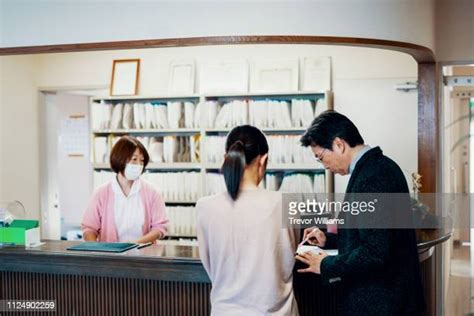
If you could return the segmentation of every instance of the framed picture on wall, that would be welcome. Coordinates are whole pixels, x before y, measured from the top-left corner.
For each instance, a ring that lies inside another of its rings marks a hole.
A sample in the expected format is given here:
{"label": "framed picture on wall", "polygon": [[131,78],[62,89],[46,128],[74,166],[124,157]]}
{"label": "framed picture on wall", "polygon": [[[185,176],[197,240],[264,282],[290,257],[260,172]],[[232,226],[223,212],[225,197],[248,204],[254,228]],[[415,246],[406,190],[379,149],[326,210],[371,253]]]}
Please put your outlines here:
{"label": "framed picture on wall", "polygon": [[326,91],[331,90],[331,57],[305,57],[302,62],[302,70],[303,68],[302,81],[301,79],[302,84],[301,91],[319,91],[323,92]]}
{"label": "framed picture on wall", "polygon": [[110,96],[126,96],[137,95],[138,91],[138,87],[140,66],[140,59],[124,59],[122,60],[114,60],[113,65],[112,76],[110,88]]}
{"label": "framed picture on wall", "polygon": [[194,93],[194,89],[195,67],[194,60],[188,60],[186,61],[175,61],[171,62],[170,67],[169,82],[168,89],[168,93],[173,95],[176,94],[186,94],[190,95]]}
{"label": "framed picture on wall", "polygon": [[256,62],[252,68],[251,77],[251,91],[259,93],[276,92],[293,92],[298,91],[298,81],[299,71],[298,60],[294,59],[295,60],[261,60]]}
{"label": "framed picture on wall", "polygon": [[229,60],[209,62],[199,64],[199,92],[204,94],[219,93],[244,93],[248,92],[248,87],[249,67],[246,59],[240,59],[236,60]]}

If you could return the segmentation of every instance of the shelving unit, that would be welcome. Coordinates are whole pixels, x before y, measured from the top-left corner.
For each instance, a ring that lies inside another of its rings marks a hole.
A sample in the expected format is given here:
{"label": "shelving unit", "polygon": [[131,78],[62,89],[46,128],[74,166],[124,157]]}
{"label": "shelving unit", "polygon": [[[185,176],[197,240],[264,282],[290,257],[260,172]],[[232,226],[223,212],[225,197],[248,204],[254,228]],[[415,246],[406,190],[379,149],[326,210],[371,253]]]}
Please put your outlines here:
{"label": "shelving unit", "polygon": [[[302,99],[317,102],[324,99],[328,109],[332,109],[332,92],[309,91],[303,92],[257,93],[234,94],[236,93],[213,95],[162,96],[105,97],[91,99],[92,104],[101,102],[114,104],[123,103],[141,103],[164,104],[168,102],[184,102],[191,101],[195,103],[210,101],[217,101],[223,103],[235,100],[263,100],[290,101],[296,99]],[[201,144],[200,153],[201,158],[205,157],[204,153],[206,149],[202,145],[207,136],[225,136],[231,128],[203,128],[155,129],[121,129],[91,130],[91,138],[103,136],[120,136],[125,135],[158,137],[169,136],[182,136],[199,135]],[[198,191],[198,196],[204,196],[206,191],[206,174],[218,172],[221,167],[220,163],[201,162],[194,163],[183,162],[171,163],[150,163],[147,167],[148,172],[187,172],[200,172],[201,186]],[[266,170],[270,173],[298,173],[325,174],[326,188],[327,192],[333,192],[333,174],[317,166],[316,162],[312,164],[298,164],[294,163],[286,164],[269,164]],[[273,127],[260,129],[267,135],[302,135],[307,128],[302,127]],[[168,206],[193,206],[196,201],[165,201]],[[109,163],[92,163],[93,170],[110,170]],[[171,238],[182,238],[193,237],[176,235]],[[94,153],[93,147],[90,153]],[[92,147],[95,142],[91,141]]]}

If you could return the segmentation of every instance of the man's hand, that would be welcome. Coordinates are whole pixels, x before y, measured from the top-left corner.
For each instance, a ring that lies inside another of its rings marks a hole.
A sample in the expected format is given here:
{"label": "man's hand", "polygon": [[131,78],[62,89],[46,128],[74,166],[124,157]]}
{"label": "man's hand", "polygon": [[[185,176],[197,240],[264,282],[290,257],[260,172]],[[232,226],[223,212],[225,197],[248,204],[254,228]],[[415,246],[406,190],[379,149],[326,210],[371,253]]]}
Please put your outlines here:
{"label": "man's hand", "polygon": [[300,261],[308,265],[308,267],[304,269],[298,269],[297,272],[302,273],[306,273],[311,272],[317,274],[321,274],[321,270],[320,269],[322,260],[329,255],[325,252],[323,250],[320,254],[315,254],[311,252],[307,252],[300,255],[296,255],[295,258]]}
{"label": "man's hand", "polygon": [[307,228],[304,230],[303,239],[304,240],[308,238],[308,243],[311,245],[319,246],[320,247],[324,247],[326,242],[326,237],[325,233],[318,228],[314,227],[310,227],[312,228]]}

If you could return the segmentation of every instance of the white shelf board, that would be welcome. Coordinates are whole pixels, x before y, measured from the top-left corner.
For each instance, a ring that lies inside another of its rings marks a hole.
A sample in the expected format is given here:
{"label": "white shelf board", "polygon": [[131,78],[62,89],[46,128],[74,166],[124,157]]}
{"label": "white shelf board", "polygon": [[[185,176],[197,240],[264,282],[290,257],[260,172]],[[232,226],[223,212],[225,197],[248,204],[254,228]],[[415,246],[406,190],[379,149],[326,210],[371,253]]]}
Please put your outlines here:
{"label": "white shelf board", "polygon": [[98,97],[92,98],[93,103],[94,102],[106,101],[137,100],[157,100],[178,99],[176,100],[183,99],[190,99],[194,98],[197,99],[201,96],[199,95],[194,94],[192,95],[159,95],[161,96],[153,95],[147,95],[125,96],[112,96]]}
{"label": "white shelf board", "polygon": [[155,100],[178,99],[183,99],[198,98],[202,97],[207,98],[230,97],[248,97],[283,96],[287,96],[316,95],[324,95],[327,91],[285,91],[283,92],[258,92],[238,93],[232,92],[224,93],[203,94],[181,95],[147,95],[125,96],[105,96],[92,98],[93,102],[107,101],[136,100]]}
{"label": "white shelf board", "polygon": [[[199,163],[149,163],[146,168],[146,170],[197,170],[201,169],[201,164]],[[93,168],[96,169],[110,169],[110,165],[107,163],[93,163]]]}
{"label": "white shelf board", "polygon": [[[275,165],[269,165],[267,166],[267,170],[271,170],[294,171],[304,170],[318,172],[322,172],[326,169],[320,168],[313,164],[277,164]],[[222,165],[223,164],[211,163],[213,164],[209,163],[204,165],[204,168],[209,170],[213,170],[220,169]]]}
{"label": "white shelf board", "polygon": [[177,128],[179,129],[120,129],[110,130],[112,129],[104,130],[93,130],[93,134],[147,134],[151,133],[158,134],[171,134],[200,133],[200,129],[198,129]]}
{"label": "white shelf board", "polygon": [[[283,132],[281,133],[290,132],[300,132],[302,133],[306,131],[306,129],[302,127],[290,127],[288,128],[260,128],[261,131],[265,133],[272,133]],[[208,128],[210,129],[205,129],[205,132],[228,132],[232,129],[224,128]]]}
{"label": "white shelf board", "polygon": [[256,96],[254,97],[277,96],[290,96],[297,95],[295,96],[306,95],[323,95],[327,92],[325,91],[285,91],[281,92],[259,92],[237,93],[233,92],[229,93],[219,93],[203,95],[203,97],[213,98],[226,97],[251,97]]}
{"label": "white shelf board", "polygon": [[[117,129],[113,130],[109,129],[105,130],[92,130],[93,134],[97,135],[106,134],[180,134],[199,133],[202,131],[199,129],[194,129],[181,128],[177,129]],[[306,131],[306,129],[302,127],[291,127],[287,128],[261,128],[262,132],[267,133],[295,133],[300,132],[302,133]],[[232,129],[226,128],[208,128],[203,130],[207,133],[218,132],[228,132]]]}

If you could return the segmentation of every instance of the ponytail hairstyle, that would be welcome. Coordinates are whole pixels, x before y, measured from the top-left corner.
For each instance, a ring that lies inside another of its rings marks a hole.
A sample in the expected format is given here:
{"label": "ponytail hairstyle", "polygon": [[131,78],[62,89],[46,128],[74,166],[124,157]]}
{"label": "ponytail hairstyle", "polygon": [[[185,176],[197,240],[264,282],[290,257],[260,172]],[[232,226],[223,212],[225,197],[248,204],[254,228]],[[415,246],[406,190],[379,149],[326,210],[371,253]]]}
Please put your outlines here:
{"label": "ponytail hairstyle", "polygon": [[237,198],[240,190],[240,186],[246,165],[250,164],[257,156],[267,154],[269,149],[267,141],[263,133],[258,128],[248,125],[241,125],[232,129],[228,135],[225,146],[225,159],[221,170],[223,174],[227,190],[234,202]]}

